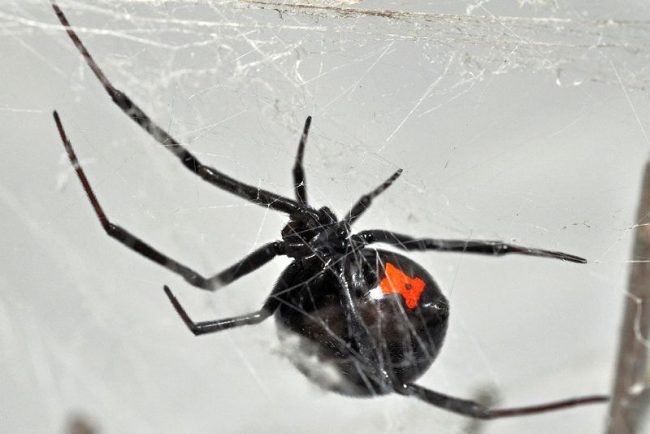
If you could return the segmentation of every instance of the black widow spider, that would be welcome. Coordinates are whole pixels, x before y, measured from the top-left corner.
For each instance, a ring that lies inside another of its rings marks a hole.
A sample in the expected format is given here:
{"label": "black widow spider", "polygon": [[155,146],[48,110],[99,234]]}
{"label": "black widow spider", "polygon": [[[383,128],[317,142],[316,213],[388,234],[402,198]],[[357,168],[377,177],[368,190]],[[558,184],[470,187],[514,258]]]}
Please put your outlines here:
{"label": "black widow spider", "polygon": [[[253,203],[287,213],[290,221],[282,230],[282,240],[266,244],[224,271],[208,278],[167,256],[108,219],[91,188],[66,135],[57,112],[54,118],[67,153],[100,222],[107,234],[131,249],[182,277],[192,285],[205,290],[214,291],[257,269],[278,255],[286,255],[294,260],[283,272],[260,310],[236,317],[196,323],[191,319],[167,286],[163,288],[179,316],[196,336],[246,325],[257,324],[274,314],[282,338],[298,337],[300,353],[305,355],[291,360],[305,375],[325,388],[347,395],[362,396],[396,393],[415,397],[440,408],[470,417],[486,419],[533,414],[581,405],[606,401],[608,396],[598,395],[581,397],[526,407],[495,409],[486,408],[477,402],[456,398],[412,383],[431,366],[441,347],[448,326],[449,304],[430,274],[411,259],[393,252],[368,248],[372,243],[383,243],[405,250],[428,250],[473,253],[499,256],[511,253],[552,258],[584,264],[586,259],[565,253],[524,247],[495,241],[455,240],[416,238],[383,230],[368,230],[353,234],[349,228],[368,208],[376,197],[388,188],[401,174],[400,169],[378,187],[358,200],[341,221],[326,207],[315,209],[308,204],[302,160],[312,117],[306,119],[293,170],[295,200],[240,182],[202,163],[158,125],[126,95],[111,84],[85,47],[58,6],[52,3],[55,13],[79,52],[116,105],[128,116],[181,161],[184,166],[207,182]],[[333,368],[336,375],[325,378],[324,370],[316,369],[309,361],[315,356],[319,366]]]}

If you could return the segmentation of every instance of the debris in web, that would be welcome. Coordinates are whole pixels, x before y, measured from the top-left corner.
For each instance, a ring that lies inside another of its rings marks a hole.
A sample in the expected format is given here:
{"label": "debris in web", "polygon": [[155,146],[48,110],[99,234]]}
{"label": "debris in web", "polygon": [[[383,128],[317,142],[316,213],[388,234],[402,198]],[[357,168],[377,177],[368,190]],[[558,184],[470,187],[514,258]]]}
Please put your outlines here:
{"label": "debris in web", "polygon": [[[648,87],[650,75],[645,69],[650,56],[647,41],[650,36],[650,23],[644,21],[614,20],[596,20],[569,18],[539,17],[508,17],[491,15],[487,9],[481,8],[485,15],[458,15],[418,12],[403,10],[378,10],[323,3],[279,2],[260,0],[243,0],[249,4],[264,8],[273,8],[289,14],[310,14],[326,18],[355,20],[349,27],[340,27],[341,31],[366,35],[371,39],[381,39],[387,41],[414,40],[421,44],[428,43],[456,49],[462,46],[466,51],[460,62],[467,70],[468,76],[481,77],[489,73],[500,74],[515,70],[536,71],[551,71],[555,74],[558,85],[579,85],[585,80],[617,85],[621,83],[608,63],[610,58],[624,56],[627,69],[622,83],[631,88],[644,89]],[[377,20],[384,20],[385,26],[377,26]]]}

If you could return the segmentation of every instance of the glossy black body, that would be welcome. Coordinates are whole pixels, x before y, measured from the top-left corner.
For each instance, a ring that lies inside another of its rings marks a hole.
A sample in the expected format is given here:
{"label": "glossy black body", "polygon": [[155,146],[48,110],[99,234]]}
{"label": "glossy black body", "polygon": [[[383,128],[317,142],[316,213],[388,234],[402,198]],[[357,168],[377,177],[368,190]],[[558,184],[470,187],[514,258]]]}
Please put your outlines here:
{"label": "glossy black body", "polygon": [[[449,305],[433,278],[418,264],[406,257],[389,251],[366,248],[354,254],[342,258],[346,282],[350,282],[351,295],[378,351],[373,364],[383,367],[390,377],[404,384],[413,381],[426,372],[440,351],[448,325]],[[347,353],[340,350],[340,344],[353,342],[341,302],[341,284],[332,273],[323,271],[321,258],[313,257],[294,261],[284,272],[276,285],[277,297],[282,301],[275,314],[279,337],[289,345],[289,358],[301,372],[324,388],[348,395],[372,395],[392,392],[391,384],[383,384]],[[385,275],[385,263],[391,263],[410,276],[422,279],[426,284],[417,305],[413,310],[405,305],[402,295],[397,293],[383,294],[379,284]]]}

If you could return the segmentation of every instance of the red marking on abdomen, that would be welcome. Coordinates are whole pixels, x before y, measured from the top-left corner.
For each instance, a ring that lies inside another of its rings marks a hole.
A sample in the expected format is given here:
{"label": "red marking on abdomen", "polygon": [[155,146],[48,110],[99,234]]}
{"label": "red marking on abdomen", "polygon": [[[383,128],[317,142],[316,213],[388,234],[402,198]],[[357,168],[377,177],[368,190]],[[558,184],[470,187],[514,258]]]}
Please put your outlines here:
{"label": "red marking on abdomen", "polygon": [[385,277],[381,280],[380,284],[383,294],[387,294],[398,293],[402,295],[408,308],[413,309],[417,306],[421,295],[425,286],[425,282],[421,279],[417,277],[411,278],[391,263],[386,263],[385,272]]}

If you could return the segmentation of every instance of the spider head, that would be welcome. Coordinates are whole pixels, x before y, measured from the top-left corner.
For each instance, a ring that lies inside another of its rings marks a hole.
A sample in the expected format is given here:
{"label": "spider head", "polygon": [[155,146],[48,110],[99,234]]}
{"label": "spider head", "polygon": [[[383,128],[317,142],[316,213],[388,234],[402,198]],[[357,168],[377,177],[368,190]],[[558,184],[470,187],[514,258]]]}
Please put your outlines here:
{"label": "spider head", "polygon": [[287,248],[287,255],[295,258],[313,256],[317,251],[317,246],[324,235],[332,231],[332,228],[336,226],[337,220],[332,211],[328,207],[324,207],[316,211],[305,209],[290,215],[290,219],[286,226],[281,230],[282,238]]}
{"label": "spider head", "polygon": [[346,254],[348,252],[350,245],[350,227],[344,222],[337,222],[321,232],[314,241],[313,246],[314,251],[320,256],[325,257],[334,257]]}

